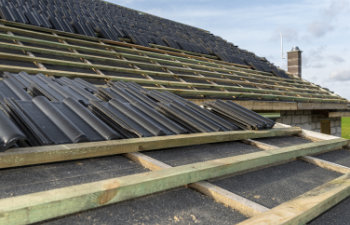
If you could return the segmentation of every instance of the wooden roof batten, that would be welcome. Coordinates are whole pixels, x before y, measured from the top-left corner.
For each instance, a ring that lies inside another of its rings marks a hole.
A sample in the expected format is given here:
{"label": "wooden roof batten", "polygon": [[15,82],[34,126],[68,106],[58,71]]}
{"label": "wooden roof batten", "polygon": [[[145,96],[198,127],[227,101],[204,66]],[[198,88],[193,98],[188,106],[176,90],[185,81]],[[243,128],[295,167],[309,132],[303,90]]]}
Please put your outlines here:
{"label": "wooden roof batten", "polygon": [[[304,157],[311,155],[339,149],[348,145],[350,141],[336,137],[314,142],[287,147],[267,149],[264,151],[195,163],[174,167],[170,167],[159,162],[135,153],[126,156],[155,169],[151,172],[142,173],[61,188],[2,199],[0,199],[0,211],[4,214],[0,219],[0,224],[14,224],[33,223],[118,202],[139,197],[188,184],[194,183],[191,187],[205,193],[214,189],[215,193],[212,198],[221,198],[223,194],[228,194],[229,199],[222,199],[223,203],[231,200],[230,206],[242,211],[254,221],[274,212],[289,202],[285,203],[273,209],[262,208],[253,202],[248,202],[243,198],[216,188],[207,183],[201,181],[221,176],[249,171],[293,160],[297,157]],[[322,185],[317,190],[326,194],[303,209],[304,214],[287,214],[286,219],[292,215],[294,219],[299,218],[306,222],[310,220],[349,195],[350,182],[348,172],[346,174],[325,185],[332,188],[325,189]],[[235,137],[240,140],[246,140],[252,138],[281,135],[286,131],[290,134],[308,135],[315,140],[315,135],[303,131],[297,128],[286,127],[269,130],[262,136],[260,131],[243,131],[242,136],[224,135],[231,132],[223,132],[214,135],[211,141],[218,142],[226,141]],[[151,146],[161,148],[166,148],[176,143],[182,145],[190,145],[208,140],[207,134],[192,134],[199,136],[194,138],[189,135],[179,135],[162,137],[144,138],[150,140]],[[131,151],[147,150],[146,144],[141,147],[131,148]],[[155,144],[154,139],[170,139],[159,145]],[[324,206],[320,209],[315,206],[319,203]],[[130,142],[130,140],[120,140],[119,142]],[[105,150],[100,144],[99,150]],[[76,154],[69,154],[70,159]],[[336,199],[330,203],[328,199]],[[48,162],[41,157],[42,162]],[[292,201],[299,202],[298,198]],[[70,144],[73,145],[85,145],[83,144]],[[108,141],[110,145],[114,141]],[[29,154],[35,155],[35,151]],[[188,137],[188,141],[183,140]],[[335,182],[337,185],[332,187]],[[249,220],[244,221],[248,224]],[[20,151],[23,153],[28,151]]]}
{"label": "wooden roof batten", "polygon": [[[38,68],[4,65],[0,65],[0,71],[17,72],[25,71],[31,74],[42,73],[46,75],[91,78],[110,80],[132,81],[141,84],[154,85],[158,87],[145,87],[149,89],[170,91],[187,98],[192,97],[202,100],[219,98],[236,100],[241,98],[259,101],[301,102],[310,106],[307,107],[317,109],[317,104],[327,103],[339,105],[339,109],[344,109],[348,101],[308,82],[295,78],[283,78],[275,76],[271,73],[249,69],[248,67],[201,56],[188,54],[184,52],[169,51],[157,48],[140,46],[121,42],[89,37],[57,31],[45,28],[39,28],[0,20],[3,24],[0,29],[11,34],[0,34],[0,44],[3,48],[61,56],[67,58],[78,58],[84,60],[80,62],[73,62],[65,59],[61,60],[43,57],[37,57],[33,54],[28,56],[9,53],[1,53],[0,58],[8,59],[16,61],[31,62],[41,65],[61,65],[74,68],[91,69],[96,74]],[[148,77],[147,79],[115,75],[106,75],[102,71],[137,74]],[[13,40],[24,44],[11,44],[1,41],[2,40]],[[133,65],[133,68],[122,67],[118,64]],[[103,65],[104,60],[117,65]],[[26,43],[39,44],[40,47],[26,45]],[[102,63],[92,63],[88,60],[95,60]],[[164,73],[153,69],[165,69]],[[51,46],[63,50],[50,49]],[[167,80],[169,77],[178,81]],[[93,53],[103,54],[99,57]],[[192,79],[191,83],[185,79]],[[50,39],[43,40],[39,38]]]}
{"label": "wooden roof batten", "polygon": [[[305,224],[335,205],[350,196],[350,168],[342,165],[319,158],[318,154],[334,151],[350,147],[350,141],[342,138],[318,133],[278,123],[270,130],[242,130],[222,132],[200,133],[113,140],[106,141],[19,148],[13,148],[0,153],[0,170],[60,162],[118,155],[127,158],[151,171],[137,172],[131,175],[111,177],[96,181],[72,185],[71,183],[63,187],[19,195],[0,199],[0,225],[31,224],[113,204],[181,187],[191,188],[215,200],[215,204],[223,204],[248,217],[239,224]],[[330,109],[339,111],[329,113],[329,118],[347,114],[349,101],[309,82],[296,78],[287,78],[277,77],[272,73],[254,70],[247,66],[221,61],[214,56],[173,49],[169,47],[153,45],[147,47],[134,44],[91,37],[23,24],[0,20],[0,48],[18,51],[23,54],[0,52],[0,59],[31,63],[36,67],[0,63],[0,71],[17,73],[23,71],[31,74],[42,73],[48,76],[56,76],[90,78],[109,81],[129,81],[144,85],[148,90],[170,91],[198,103],[219,98],[236,102],[252,110],[283,110]],[[293,161],[304,161],[318,167],[339,173],[338,177],[281,204],[274,207],[266,207],[252,200],[214,184],[214,179],[242,174],[278,165],[282,165]],[[145,153],[153,150],[172,151],[178,147],[229,142],[241,142],[256,147],[257,152],[213,159],[177,166],[172,166],[160,160],[151,157]],[[280,147],[258,140],[270,138],[286,138],[307,139],[308,143],[296,144],[286,147]],[[54,68],[80,68],[90,72],[77,72],[61,69],[49,69]]]}

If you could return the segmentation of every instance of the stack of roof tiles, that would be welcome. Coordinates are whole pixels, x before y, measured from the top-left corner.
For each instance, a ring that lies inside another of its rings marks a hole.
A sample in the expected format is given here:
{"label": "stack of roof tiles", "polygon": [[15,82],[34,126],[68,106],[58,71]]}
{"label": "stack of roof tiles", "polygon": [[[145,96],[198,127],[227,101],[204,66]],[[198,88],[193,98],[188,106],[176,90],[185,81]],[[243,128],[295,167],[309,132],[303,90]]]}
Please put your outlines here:
{"label": "stack of roof tiles", "polygon": [[[5,149],[15,145],[29,146],[108,140],[126,138],[145,137],[188,133],[226,131],[241,129],[258,129],[271,128],[274,124],[271,120],[261,117],[255,113],[232,104],[225,106],[225,110],[235,110],[230,113],[231,117],[216,112],[212,112],[171,93],[147,90],[134,83],[118,82],[110,82],[107,86],[97,87],[86,81],[79,78],[72,80],[65,77],[57,78],[47,77],[42,74],[34,76],[22,72],[18,74],[4,73],[4,79],[0,83],[1,104],[3,109],[0,113],[0,130],[1,148]],[[223,102],[211,105],[216,111]],[[232,114],[238,116],[233,119]],[[238,118],[246,118],[244,121]]]}
{"label": "stack of roof tiles", "polygon": [[113,4],[98,0],[69,0],[65,1],[55,0],[50,1],[44,0],[16,0],[10,1],[4,0],[0,0],[0,16],[4,19],[58,30],[91,36],[95,36],[115,40],[122,38],[129,38],[134,43],[146,46],[153,44],[161,45],[193,52],[216,55],[223,60],[230,62],[252,66],[256,69],[267,72],[272,72],[281,77],[289,77],[284,71],[279,69],[264,59],[257,56],[253,53],[243,50],[219,37],[201,29],[179,23],[133,10]]}

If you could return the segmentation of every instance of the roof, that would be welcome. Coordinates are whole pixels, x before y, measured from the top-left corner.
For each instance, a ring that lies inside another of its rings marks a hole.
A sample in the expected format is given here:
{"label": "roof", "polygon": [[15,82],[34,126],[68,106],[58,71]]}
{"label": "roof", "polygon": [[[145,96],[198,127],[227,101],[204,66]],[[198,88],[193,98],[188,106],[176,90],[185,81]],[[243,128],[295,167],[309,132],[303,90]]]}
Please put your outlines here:
{"label": "roof", "polygon": [[289,77],[284,71],[279,69],[264,59],[259,57],[252,53],[241,49],[219,37],[201,29],[130,9],[114,4],[97,0],[90,0],[48,1],[43,0],[37,1],[32,1],[18,0],[9,2],[4,0],[0,6],[0,16],[4,19],[53,29],[81,34],[87,36],[97,36],[113,40],[130,39],[133,43],[145,46],[150,46],[153,44],[194,52],[213,55],[217,58],[230,62],[252,66],[256,69],[267,72],[272,72],[281,77]]}
{"label": "roof", "polygon": [[[313,109],[346,109],[349,102],[327,90],[306,81],[266,70],[267,63],[250,65],[250,52],[244,55],[242,50],[230,59],[204,51],[201,45],[171,46],[181,44],[178,39],[167,47],[149,44],[148,35],[142,31],[147,40],[141,40],[139,34],[126,34],[120,41],[100,38],[118,30],[102,23],[95,31],[99,37],[86,36],[93,21],[80,16],[87,15],[105,20],[100,10],[117,10],[111,4],[95,1],[75,1],[71,8],[75,12],[63,8],[74,1],[44,1],[0,1],[2,17],[9,17],[0,21],[0,70],[3,74],[0,83],[0,148],[7,151],[0,152],[0,225],[31,224],[230,224],[332,223],[347,224],[348,218],[350,187],[350,157],[349,140],[275,123],[228,100],[245,101],[251,104],[284,104]],[[199,40],[210,34],[202,30],[119,7],[121,14],[138,27],[142,22],[131,20],[129,16],[140,15],[181,30],[185,29],[195,33]],[[50,24],[72,29],[67,32],[47,28]],[[236,58],[245,61],[237,63],[227,62]],[[19,23],[29,22],[43,27]],[[200,107],[191,101],[203,102]],[[13,18],[25,21],[10,22]],[[57,15],[65,19],[56,19]]]}
{"label": "roof", "polygon": [[[40,224],[194,224],[237,224],[281,224],[284,220],[293,224],[299,223],[324,224],[330,223],[347,224],[349,218],[346,212],[349,208],[348,200],[350,185],[349,179],[350,154],[347,140],[331,136],[289,127],[281,128],[277,127],[271,130],[261,131],[236,131],[220,133],[205,133],[134,139],[61,145],[21,149],[12,149],[6,152],[0,153],[0,179],[2,183],[0,190],[0,209],[2,213],[0,224],[17,224],[41,222]],[[336,208],[330,208],[340,202]],[[77,161],[66,161],[73,159]]]}
{"label": "roof", "polygon": [[103,84],[105,80],[118,80],[135,82],[150,90],[164,90],[172,92],[188,99],[201,102],[211,99],[228,99],[238,101],[254,100],[267,102],[271,105],[280,102],[288,106],[296,103],[312,109],[347,109],[349,101],[327,90],[307,81],[296,78],[282,78],[270,73],[252,69],[245,65],[234,64],[200,55],[156,48],[145,47],[128,43],[84,36],[5,21],[1,21],[0,45],[1,49],[0,60],[0,71],[17,72],[25,71],[30,74],[42,73],[47,75],[85,78],[97,84]]}

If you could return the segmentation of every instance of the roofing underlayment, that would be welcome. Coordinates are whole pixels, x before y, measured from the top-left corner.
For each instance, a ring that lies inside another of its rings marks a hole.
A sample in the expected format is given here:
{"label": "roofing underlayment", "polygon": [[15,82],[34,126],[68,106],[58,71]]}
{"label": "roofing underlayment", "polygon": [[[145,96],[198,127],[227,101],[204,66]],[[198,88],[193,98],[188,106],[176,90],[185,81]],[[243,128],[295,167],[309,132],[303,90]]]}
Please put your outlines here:
{"label": "roofing underlayment", "polygon": [[0,184],[0,225],[31,224],[201,224],[347,224],[350,219],[350,155],[349,140],[275,123],[228,100],[247,100],[252,103],[294,103],[310,109],[347,109],[350,102],[328,90],[279,70],[264,60],[240,49],[205,31],[100,1],[4,1],[0,1],[0,35],[0,69],[2,76],[0,83]]}

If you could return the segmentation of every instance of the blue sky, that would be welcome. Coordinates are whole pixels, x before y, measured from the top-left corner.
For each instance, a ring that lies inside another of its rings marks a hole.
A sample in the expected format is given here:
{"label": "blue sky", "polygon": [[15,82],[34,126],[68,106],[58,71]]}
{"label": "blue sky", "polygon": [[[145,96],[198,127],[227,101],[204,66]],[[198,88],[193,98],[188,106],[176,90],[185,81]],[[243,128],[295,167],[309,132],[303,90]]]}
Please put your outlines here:
{"label": "blue sky", "polygon": [[280,32],[284,37],[284,48],[285,52],[289,50],[294,46],[298,46],[303,52],[303,78],[327,88],[350,100],[350,0],[292,0],[288,1],[266,0],[251,0],[247,1],[241,0],[175,0],[108,0],[111,2],[134,9],[205,29],[244,49],[251,51],[259,56],[263,56],[276,65],[286,69],[286,60],[281,60],[280,39]]}

